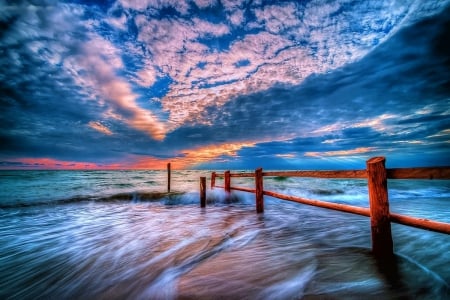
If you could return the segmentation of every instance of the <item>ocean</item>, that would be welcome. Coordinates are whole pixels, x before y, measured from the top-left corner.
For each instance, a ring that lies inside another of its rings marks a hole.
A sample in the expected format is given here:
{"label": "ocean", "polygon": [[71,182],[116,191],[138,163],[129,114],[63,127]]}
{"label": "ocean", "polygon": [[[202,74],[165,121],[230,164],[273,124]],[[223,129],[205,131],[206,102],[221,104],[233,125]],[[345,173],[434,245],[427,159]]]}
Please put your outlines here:
{"label": "ocean", "polygon": [[[450,235],[426,231],[392,223],[395,257],[394,266],[387,269],[371,255],[370,218],[279,200],[265,196],[265,213],[256,214],[254,194],[234,191],[229,198],[220,187],[210,191],[210,171],[172,171],[172,194],[166,194],[167,176],[166,171],[0,171],[0,299],[382,299],[450,299]],[[392,212],[450,223],[450,180],[390,180],[388,184],[390,208]],[[362,180],[265,177],[264,189],[297,196],[364,207],[368,207],[367,181]],[[207,208],[199,207],[199,176],[207,177]],[[232,186],[254,187],[254,178],[232,178]]]}

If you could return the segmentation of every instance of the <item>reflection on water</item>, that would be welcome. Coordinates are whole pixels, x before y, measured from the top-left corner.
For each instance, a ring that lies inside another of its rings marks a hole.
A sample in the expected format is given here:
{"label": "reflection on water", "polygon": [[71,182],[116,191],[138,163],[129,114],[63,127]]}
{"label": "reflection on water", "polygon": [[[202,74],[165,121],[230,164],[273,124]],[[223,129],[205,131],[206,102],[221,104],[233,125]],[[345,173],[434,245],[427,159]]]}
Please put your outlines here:
{"label": "reflection on water", "polygon": [[[105,299],[215,299],[219,296],[230,299],[352,299],[409,298],[444,299],[449,295],[448,285],[438,271],[449,279],[448,268],[435,266],[434,272],[406,257],[398,256],[396,280],[381,268],[370,254],[370,230],[367,218],[277,201],[268,200],[265,214],[256,214],[253,205],[242,203],[227,205],[217,203],[204,209],[192,204],[166,205],[160,202],[147,203],[114,202],[110,203],[86,202],[57,205],[46,205],[16,209],[10,208],[1,211],[0,263],[1,268],[0,298],[19,299],[52,298]],[[421,252],[422,257],[433,256],[437,264],[446,261],[450,243],[448,236],[431,233],[426,234],[436,235],[436,242],[421,249],[407,249]],[[407,231],[395,227],[396,240],[409,239]],[[403,249],[417,247],[401,240]],[[428,236],[428,244],[435,238]],[[434,246],[441,247],[436,253]]]}

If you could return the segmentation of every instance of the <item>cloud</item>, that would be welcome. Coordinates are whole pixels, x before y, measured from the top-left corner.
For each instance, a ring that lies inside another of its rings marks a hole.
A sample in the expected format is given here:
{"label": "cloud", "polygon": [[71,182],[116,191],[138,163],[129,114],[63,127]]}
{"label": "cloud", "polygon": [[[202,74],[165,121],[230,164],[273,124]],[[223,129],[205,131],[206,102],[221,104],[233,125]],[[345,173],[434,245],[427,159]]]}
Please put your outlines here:
{"label": "cloud", "polygon": [[[30,81],[32,85],[37,84],[36,88],[30,88],[29,92],[32,99],[38,98],[42,93],[42,101],[47,97],[47,105],[52,105],[52,92],[46,93],[45,89],[60,91],[64,94],[64,98],[75,96],[69,101],[79,101],[83,106],[87,99],[94,101],[105,111],[104,117],[114,116],[119,120],[138,130],[144,131],[157,140],[163,139],[165,135],[165,127],[152,112],[141,108],[137,103],[138,94],[133,93],[131,85],[116,73],[125,68],[120,56],[120,50],[110,42],[101,37],[92,30],[91,25],[82,19],[83,10],[78,7],[61,4],[44,6],[12,6],[7,10],[16,21],[10,28],[2,42],[2,48],[6,50],[8,63],[15,63],[9,68],[3,71],[15,80]],[[3,87],[12,92],[19,83],[13,83],[13,87]],[[147,69],[146,76],[140,78],[149,81]],[[13,61],[9,57],[18,57]],[[13,101],[19,101],[16,96]],[[78,91],[81,86],[82,92]]]}
{"label": "cloud", "polygon": [[278,157],[288,159],[292,159],[296,157],[296,154],[289,153],[287,154],[275,154],[275,157]]}
{"label": "cloud", "polygon": [[92,121],[88,123],[89,127],[93,128],[93,129],[106,135],[111,135],[113,134],[111,130],[107,127],[99,122],[96,122]]}
{"label": "cloud", "polygon": [[233,11],[237,9],[242,9],[246,6],[249,1],[245,0],[221,0],[220,2],[226,11]]}
{"label": "cloud", "polygon": [[189,8],[189,4],[187,1],[169,0],[119,0],[118,2],[123,8],[136,10],[137,11],[144,11],[150,8],[154,10],[161,10],[167,8],[173,8],[179,13],[183,15],[187,15]]}
{"label": "cloud", "polygon": [[[263,30],[252,32],[254,26],[238,38],[227,45],[222,52],[220,48],[211,48],[211,42],[203,42],[199,39],[208,31],[212,35],[234,34],[231,28],[219,30],[220,23],[211,27],[211,23],[206,23],[210,28],[197,30],[190,21],[179,19],[149,19],[143,16],[137,18],[140,39],[147,44],[151,52],[155,53],[154,64],[169,75],[174,80],[168,92],[161,100],[163,110],[169,113],[170,132],[180,126],[194,122],[201,124],[210,124],[209,120],[202,117],[204,110],[213,105],[220,107],[239,95],[265,90],[276,84],[284,84],[297,85],[310,75],[324,73],[359,59],[397,30],[398,26],[409,13],[412,8],[408,6],[399,6],[392,12],[383,4],[348,5],[340,2],[331,3],[320,1],[315,1],[305,6],[294,3],[271,5],[252,9],[255,20]],[[223,3],[224,7],[232,11],[232,7],[244,7],[240,1],[234,4]],[[244,14],[237,16],[236,24],[244,18]],[[249,62],[244,67],[239,65],[240,60]],[[161,53],[165,53],[164,60],[158,61]],[[380,26],[380,19],[385,23]],[[372,36],[368,32],[376,32]]]}
{"label": "cloud", "polygon": [[340,131],[351,128],[370,128],[374,130],[387,133],[394,130],[394,129],[391,123],[390,125],[385,122],[393,119],[400,118],[400,115],[390,114],[383,114],[376,117],[359,120],[349,120],[345,122],[340,122],[326,125],[315,130],[310,133],[315,134],[321,134],[333,132]]}
{"label": "cloud", "polygon": [[218,1],[216,0],[193,0],[193,1],[197,7],[202,9],[210,7],[212,7],[216,6]]}
{"label": "cloud", "polygon": [[195,165],[207,162],[213,161],[220,157],[227,156],[234,157],[238,156],[238,151],[244,148],[254,147],[256,143],[252,142],[238,142],[236,143],[228,143],[216,145],[212,145],[181,151],[184,155],[183,160],[188,161],[190,165]]}
{"label": "cloud", "polygon": [[97,162],[104,165],[120,162],[121,166],[138,165],[157,166],[172,158],[187,167],[223,162],[249,162],[251,157],[263,160],[272,157],[292,163],[309,158],[305,153],[320,153],[328,158],[357,149],[373,149],[373,153],[398,153],[407,151],[432,153],[438,158],[448,151],[450,103],[448,48],[449,1],[383,1],[364,3],[341,1],[283,1],[266,5],[257,1],[156,1],[119,1],[95,5],[52,1],[38,4],[25,1],[15,4],[1,4],[0,63],[0,120],[1,160],[6,161],[20,157],[45,157],[68,162]]}
{"label": "cloud", "polygon": [[125,31],[127,28],[127,18],[125,14],[121,14],[121,15],[117,17],[115,16],[111,16],[106,19],[106,22],[110,24],[112,26],[120,30]]}
{"label": "cloud", "polygon": [[78,83],[96,94],[100,101],[108,105],[115,117],[136,129],[147,133],[156,140],[162,140],[165,136],[165,127],[151,111],[141,108],[137,103],[138,95],[133,92],[129,83],[120,77],[116,76],[117,70],[123,68],[123,64],[117,52],[118,50],[109,42],[97,36],[92,36],[83,47],[82,54],[71,58],[68,63],[72,71],[77,74]]}
{"label": "cloud", "polygon": [[151,87],[157,80],[157,73],[153,67],[154,66],[149,65],[145,65],[141,70],[137,72],[137,78],[136,82],[140,85],[146,87]]}
{"label": "cloud", "polygon": [[447,129],[440,131],[435,134],[429,136],[426,138],[437,138],[444,137],[448,139],[450,138],[450,129]]}
{"label": "cloud", "polygon": [[255,9],[254,12],[258,22],[264,25],[266,29],[269,33],[276,34],[282,33],[286,30],[299,27],[303,23],[299,15],[298,16],[299,11],[297,8],[296,3],[291,2],[286,4],[276,5],[270,5],[259,9]]}
{"label": "cloud", "polygon": [[204,146],[181,150],[178,155],[167,158],[160,158],[152,156],[128,156],[126,160],[119,165],[123,169],[164,169],[168,163],[171,163],[174,169],[178,169],[193,168],[200,165],[217,161],[221,161],[225,157],[236,158],[238,155],[238,151],[244,148],[249,148],[254,147],[255,143],[251,142],[239,142],[237,143],[231,143],[211,145]]}
{"label": "cloud", "polygon": [[50,158],[22,158],[15,161],[6,161],[0,162],[0,169],[9,169],[12,167],[26,170],[35,169],[58,170],[77,170],[100,169],[117,169],[121,165],[115,164],[105,165],[87,162],[67,161],[57,160]]}
{"label": "cloud", "polygon": [[227,19],[229,20],[232,25],[237,26],[241,26],[245,25],[243,24],[245,19],[244,14],[242,10],[236,10],[231,13],[227,15]]}
{"label": "cloud", "polygon": [[304,155],[308,157],[313,157],[332,156],[336,157],[344,156],[348,156],[358,154],[365,154],[371,152],[372,152],[376,149],[372,147],[360,147],[362,148],[358,148],[347,150],[328,151],[320,152],[306,152]]}

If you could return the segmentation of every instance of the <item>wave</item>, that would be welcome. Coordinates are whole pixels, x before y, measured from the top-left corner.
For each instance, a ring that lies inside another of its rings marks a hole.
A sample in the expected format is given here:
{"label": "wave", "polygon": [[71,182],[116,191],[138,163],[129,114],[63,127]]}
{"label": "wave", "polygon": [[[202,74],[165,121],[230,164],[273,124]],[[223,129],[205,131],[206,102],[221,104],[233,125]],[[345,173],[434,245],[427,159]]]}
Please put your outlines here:
{"label": "wave", "polygon": [[340,189],[315,189],[311,190],[311,193],[318,195],[334,195],[345,194],[345,191]]}
{"label": "wave", "polygon": [[[68,198],[53,200],[46,200],[27,202],[19,202],[21,201],[6,203],[0,203],[0,209],[13,208],[21,208],[26,207],[46,205],[65,204],[90,201],[97,202],[149,202],[165,200],[169,201],[174,200],[181,198],[187,193],[183,192],[160,192],[152,191],[148,192],[144,191],[136,191],[138,192],[123,193],[119,193],[111,195],[104,196],[84,195],[80,195]],[[182,200],[177,202],[182,203]]]}
{"label": "wave", "polygon": [[[136,191],[132,192],[125,192],[108,195],[79,195],[67,198],[52,200],[38,200],[25,202],[25,201],[8,202],[0,203],[0,209],[32,207],[38,206],[68,204],[82,202],[121,202],[128,203],[151,202],[159,202],[165,205],[183,205],[198,204],[200,203],[199,194],[198,192],[185,192],[173,191],[169,192],[151,191]],[[253,203],[246,195],[236,193],[228,194],[223,191],[207,192],[207,204],[210,205],[246,204]]]}
{"label": "wave", "polygon": [[289,180],[289,177],[278,176],[276,177],[271,178],[275,181],[281,182]]}

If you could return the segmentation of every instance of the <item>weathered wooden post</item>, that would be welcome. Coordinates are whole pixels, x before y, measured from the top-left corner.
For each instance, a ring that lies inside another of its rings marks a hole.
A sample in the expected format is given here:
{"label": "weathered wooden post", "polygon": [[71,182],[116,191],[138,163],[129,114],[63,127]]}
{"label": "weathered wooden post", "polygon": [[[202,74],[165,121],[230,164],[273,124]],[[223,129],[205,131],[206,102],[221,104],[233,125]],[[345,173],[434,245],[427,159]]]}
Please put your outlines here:
{"label": "weathered wooden post", "polygon": [[225,192],[229,194],[231,191],[231,180],[230,171],[228,170],[229,171],[225,171],[224,176],[224,186]]}
{"label": "weathered wooden post", "polygon": [[367,170],[369,196],[371,220],[372,246],[372,253],[378,258],[384,258],[388,259],[393,257],[393,243],[391,231],[390,217],[387,184],[387,175],[385,167],[385,157],[373,157],[366,162]]}
{"label": "weathered wooden post", "polygon": [[259,168],[255,170],[255,187],[256,193],[255,191],[256,199],[256,209],[257,213],[261,213],[264,212],[264,208],[263,189],[263,179],[262,168]]}
{"label": "weathered wooden post", "polygon": [[200,204],[202,208],[205,207],[206,207],[206,177],[200,177]]}
{"label": "weathered wooden post", "polygon": [[215,184],[216,172],[212,172],[211,177],[211,190],[213,190],[215,186]]}
{"label": "weathered wooden post", "polygon": [[167,185],[167,192],[170,193],[171,185],[170,187],[171,183],[171,163],[167,163],[167,174],[168,178]]}

